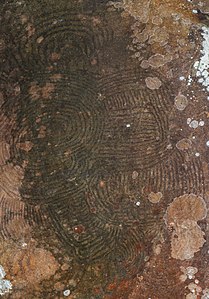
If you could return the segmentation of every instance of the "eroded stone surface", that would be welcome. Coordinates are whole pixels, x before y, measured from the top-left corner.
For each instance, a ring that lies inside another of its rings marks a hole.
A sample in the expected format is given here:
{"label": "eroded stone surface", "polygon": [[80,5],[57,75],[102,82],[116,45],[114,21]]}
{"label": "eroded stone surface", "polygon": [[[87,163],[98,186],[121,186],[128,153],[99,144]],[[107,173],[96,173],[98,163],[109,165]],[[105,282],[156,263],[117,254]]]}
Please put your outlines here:
{"label": "eroded stone surface", "polygon": [[[106,299],[182,298],[207,295],[205,288],[209,282],[206,272],[208,266],[206,212],[208,181],[208,124],[207,91],[199,80],[207,78],[207,71],[198,78],[194,63],[200,60],[202,45],[206,36],[201,34],[202,22],[207,26],[206,1],[201,14],[192,11],[200,6],[187,1],[143,1],[127,0],[111,3],[104,1],[41,1],[30,0],[20,1],[4,1],[0,9],[1,18],[0,41],[1,74],[0,91],[0,212],[1,259],[14,287],[8,296],[12,299],[35,298],[60,298],[87,299],[91,298]],[[190,266],[197,270],[192,275]],[[180,279],[180,275],[187,276],[186,280]],[[166,222],[162,218],[166,212]]]}

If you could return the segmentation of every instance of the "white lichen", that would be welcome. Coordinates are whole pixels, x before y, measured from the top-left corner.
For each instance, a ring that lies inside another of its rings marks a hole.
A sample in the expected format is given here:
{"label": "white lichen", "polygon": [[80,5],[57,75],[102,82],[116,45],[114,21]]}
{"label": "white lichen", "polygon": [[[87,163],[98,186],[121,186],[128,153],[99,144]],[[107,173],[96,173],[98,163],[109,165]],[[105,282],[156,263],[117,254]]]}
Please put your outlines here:
{"label": "white lichen", "polygon": [[199,124],[197,120],[193,120],[189,123],[189,127],[193,128],[194,129],[198,128]]}
{"label": "white lichen", "polygon": [[6,275],[4,268],[0,265],[0,296],[5,295],[7,293],[9,293],[12,288],[12,285],[10,281],[6,279],[4,279]]}
{"label": "white lichen", "polygon": [[65,290],[64,290],[63,294],[66,298],[67,297],[71,294],[71,291],[68,289],[67,289]]}
{"label": "white lichen", "polygon": [[198,82],[205,88],[203,89],[209,92],[209,27],[203,26],[202,28],[202,32],[201,34],[203,38],[202,45],[202,50],[199,52],[202,54],[199,60],[194,63],[194,67],[196,70],[196,75],[198,78]]}

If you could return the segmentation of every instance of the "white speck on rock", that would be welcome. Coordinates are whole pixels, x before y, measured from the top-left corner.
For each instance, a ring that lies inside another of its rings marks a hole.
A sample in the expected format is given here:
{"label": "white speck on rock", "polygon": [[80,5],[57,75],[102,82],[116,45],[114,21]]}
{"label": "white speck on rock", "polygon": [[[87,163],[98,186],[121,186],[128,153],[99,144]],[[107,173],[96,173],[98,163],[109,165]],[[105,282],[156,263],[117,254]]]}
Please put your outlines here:
{"label": "white speck on rock", "polygon": [[0,265],[0,280],[4,278],[6,275],[4,268]]}
{"label": "white speck on rock", "polygon": [[199,60],[194,63],[194,67],[196,70],[196,76],[199,77],[198,82],[198,83],[202,84],[202,86],[206,87],[206,89],[209,93],[209,58],[208,60],[209,54],[209,27],[203,26],[202,28],[202,32],[201,34],[203,38],[202,45],[202,50],[200,51],[202,55]]}
{"label": "white speck on rock", "polygon": [[201,120],[199,123],[199,126],[204,126],[205,122],[204,124],[204,121]]}
{"label": "white speck on rock", "polygon": [[68,289],[64,291],[63,294],[63,295],[67,297],[68,296],[71,294],[71,291]]}
{"label": "white speck on rock", "polygon": [[206,143],[206,146],[209,147],[209,139]]}
{"label": "white speck on rock", "polygon": [[187,84],[188,86],[191,85],[191,84],[193,80],[190,74],[188,77],[188,83]]}
{"label": "white speck on rock", "polygon": [[12,285],[10,281],[8,280],[2,279],[4,280],[0,280],[0,294],[1,296],[7,293],[9,293],[12,288]]}
{"label": "white speck on rock", "polygon": [[6,275],[4,268],[0,265],[0,296],[5,295],[3,294],[10,293],[8,292],[12,289],[12,285],[10,281],[5,279],[3,279]]}
{"label": "white speck on rock", "polygon": [[140,206],[141,202],[140,204],[140,201],[137,201],[136,204],[136,206]]}
{"label": "white speck on rock", "polygon": [[187,118],[187,124],[190,124],[191,120],[191,118]]}
{"label": "white speck on rock", "polygon": [[193,120],[189,123],[189,127],[194,128],[192,129],[196,129],[199,125],[198,121],[197,120]]}
{"label": "white speck on rock", "polygon": [[24,242],[22,244],[22,248],[26,248],[28,244]]}
{"label": "white speck on rock", "polygon": [[200,155],[200,153],[196,152],[195,155],[197,157],[201,156]]}

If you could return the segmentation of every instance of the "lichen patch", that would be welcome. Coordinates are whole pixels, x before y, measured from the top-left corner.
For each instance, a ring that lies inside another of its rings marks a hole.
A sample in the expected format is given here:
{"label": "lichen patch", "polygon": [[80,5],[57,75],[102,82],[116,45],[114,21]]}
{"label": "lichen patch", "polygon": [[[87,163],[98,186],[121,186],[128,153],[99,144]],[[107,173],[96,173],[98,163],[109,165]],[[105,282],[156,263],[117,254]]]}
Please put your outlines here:
{"label": "lichen patch", "polygon": [[207,213],[207,210],[205,202],[203,198],[194,194],[186,194],[181,196],[174,199],[167,209],[166,218],[167,225],[172,225],[172,223],[181,223],[188,219],[196,222],[205,218]]}
{"label": "lichen patch", "polygon": [[197,224],[195,221],[189,220],[185,220],[185,221],[180,224],[182,225],[176,224],[174,228],[175,229],[171,237],[171,256],[176,259],[184,260],[188,260],[194,257],[194,253],[198,252],[205,242],[204,236],[205,234]]}
{"label": "lichen patch", "polygon": [[0,252],[1,254],[1,259],[4,264],[9,278],[13,284],[16,289],[21,289],[27,286],[34,286],[40,284],[43,280],[48,279],[59,269],[59,264],[51,253],[45,249],[36,247],[36,242],[32,239],[28,245],[23,248],[18,247],[14,242],[1,242]]}
{"label": "lichen patch", "polygon": [[146,85],[149,89],[153,90],[158,89],[161,87],[162,83],[160,79],[156,77],[147,77],[145,80]]}
{"label": "lichen patch", "polygon": [[161,192],[156,192],[158,193],[151,192],[148,196],[149,201],[152,203],[157,203],[162,199],[163,195]]}
{"label": "lichen patch", "polygon": [[199,196],[192,194],[185,194],[185,195],[175,198],[168,208],[165,217],[165,221],[168,227],[172,228],[173,230],[171,237],[171,257],[182,260],[186,260],[190,259],[194,257],[194,253],[198,252],[205,242],[204,234],[205,234],[196,222],[205,218],[207,213],[206,205],[203,199]]}
{"label": "lichen patch", "polygon": [[174,104],[177,110],[183,111],[187,106],[188,105],[188,101],[187,97],[182,94],[178,94],[175,98],[175,100]]}
{"label": "lichen patch", "polygon": [[178,149],[181,151],[185,151],[191,149],[192,145],[192,141],[190,139],[184,138],[180,140],[176,143],[177,150]]}

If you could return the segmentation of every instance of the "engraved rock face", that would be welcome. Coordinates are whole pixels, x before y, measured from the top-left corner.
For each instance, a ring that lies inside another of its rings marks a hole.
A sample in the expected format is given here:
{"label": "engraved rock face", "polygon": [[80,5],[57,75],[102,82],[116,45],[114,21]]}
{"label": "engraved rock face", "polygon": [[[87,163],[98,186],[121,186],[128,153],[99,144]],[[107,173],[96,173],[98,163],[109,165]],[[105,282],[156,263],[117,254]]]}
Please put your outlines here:
{"label": "engraved rock face", "polygon": [[[0,29],[0,231],[0,256],[16,293],[11,293],[11,298],[61,298],[65,296],[70,298],[127,299],[135,282],[143,274],[148,280],[141,279],[142,292],[140,296],[163,299],[162,294],[172,299],[174,288],[179,287],[179,279],[176,272],[180,264],[172,264],[171,255],[178,262],[192,258],[205,243],[205,235],[202,228],[197,222],[206,218],[206,206],[201,196],[194,194],[205,194],[205,176],[202,166],[202,160],[193,155],[194,136],[188,136],[184,130],[185,114],[191,110],[189,98],[182,95],[170,79],[177,69],[174,64],[170,70],[168,65],[175,60],[178,53],[184,53],[182,37],[189,36],[190,19],[179,20],[173,2],[165,3],[165,7],[158,1],[125,0],[109,6],[105,1],[58,1],[14,0],[5,2],[0,9],[2,25]],[[165,222],[167,227],[172,229],[170,250],[169,244],[164,244]],[[180,299],[185,290],[184,286],[176,296]],[[175,118],[180,120],[181,127],[176,125]],[[136,54],[132,58],[130,50]],[[168,22],[174,19],[169,28]],[[130,49],[130,42],[135,49]],[[139,298],[137,291],[134,298]]]}

